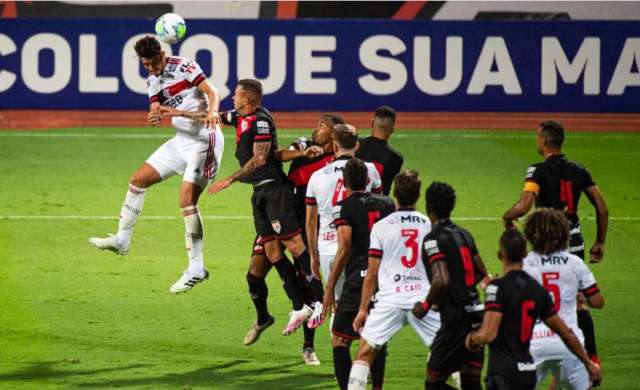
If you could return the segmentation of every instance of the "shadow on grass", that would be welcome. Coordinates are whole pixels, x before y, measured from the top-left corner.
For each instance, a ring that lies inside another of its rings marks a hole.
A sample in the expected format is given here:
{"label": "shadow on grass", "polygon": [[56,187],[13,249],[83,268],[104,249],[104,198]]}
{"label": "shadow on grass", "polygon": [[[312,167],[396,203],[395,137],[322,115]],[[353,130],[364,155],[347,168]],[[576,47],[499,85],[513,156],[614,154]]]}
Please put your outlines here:
{"label": "shadow on grass", "polygon": [[107,368],[93,369],[64,369],[53,367],[59,365],[77,364],[79,362],[63,360],[63,361],[38,362],[17,370],[11,373],[0,374],[0,382],[5,381],[40,380],[63,378],[71,376],[91,375],[109,372],[127,370],[149,366],[145,364],[135,364],[124,366]]}
{"label": "shadow on grass", "polygon": [[169,373],[155,376],[124,379],[116,379],[97,382],[78,383],[77,387],[90,388],[136,387],[161,387],[187,389],[194,387],[203,387],[221,389],[235,389],[239,390],[256,389],[283,389],[300,387],[307,389],[326,389],[335,387],[333,375],[309,372],[304,372],[300,369],[293,369],[303,367],[300,363],[293,363],[282,365],[263,365],[257,368],[254,361],[250,362],[254,365],[252,368],[242,366],[249,360],[235,360],[228,362],[204,367],[181,373]]}

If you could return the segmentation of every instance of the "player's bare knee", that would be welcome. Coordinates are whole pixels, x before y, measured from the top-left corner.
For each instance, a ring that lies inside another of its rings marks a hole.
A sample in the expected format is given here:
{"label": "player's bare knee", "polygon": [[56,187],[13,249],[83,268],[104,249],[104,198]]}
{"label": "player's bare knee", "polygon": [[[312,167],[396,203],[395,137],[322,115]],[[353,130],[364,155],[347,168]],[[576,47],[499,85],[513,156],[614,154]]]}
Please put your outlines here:
{"label": "player's bare knee", "polygon": [[279,245],[277,241],[273,240],[268,242],[264,243],[265,253],[269,261],[274,264],[281,260],[283,256],[282,257],[282,252]]}
{"label": "player's bare knee", "polygon": [[332,343],[333,347],[350,347],[352,340],[340,336],[334,335],[333,335],[332,339]]}
{"label": "player's bare knee", "polygon": [[287,240],[283,240],[283,243],[285,246],[294,257],[297,257],[303,254],[306,249],[306,247],[299,234]]}
{"label": "player's bare knee", "polygon": [[260,278],[265,278],[272,265],[269,261],[265,255],[252,255],[251,260],[249,267],[249,273],[254,276]]}

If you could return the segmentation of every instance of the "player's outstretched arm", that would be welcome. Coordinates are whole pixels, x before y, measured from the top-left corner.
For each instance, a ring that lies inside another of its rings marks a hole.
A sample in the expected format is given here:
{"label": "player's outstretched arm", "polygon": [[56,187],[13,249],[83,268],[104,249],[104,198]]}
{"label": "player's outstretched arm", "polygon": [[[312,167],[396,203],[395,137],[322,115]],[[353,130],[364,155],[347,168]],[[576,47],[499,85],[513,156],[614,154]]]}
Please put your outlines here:
{"label": "player's outstretched arm", "polygon": [[213,183],[208,189],[208,194],[214,194],[219,192],[230,186],[234,182],[249,175],[259,168],[265,165],[270,148],[270,142],[254,142],[253,147],[253,157],[248,161],[237,171],[228,177],[218,182]]}
{"label": "player's outstretched arm", "polygon": [[337,227],[337,238],[338,246],[333,266],[327,281],[325,288],[323,303],[323,311],[322,315],[324,319],[335,306],[335,298],[334,294],[335,286],[348,260],[351,249],[352,241],[352,229],[350,225],[342,225]]}
{"label": "player's outstretched arm", "polygon": [[180,110],[167,106],[160,106],[159,110],[161,117],[185,117],[190,119],[199,120],[204,120],[207,115],[207,111],[186,111]]}
{"label": "player's outstretched arm", "polygon": [[497,336],[503,315],[502,312],[496,311],[488,311],[484,313],[482,325],[477,331],[470,332],[465,339],[465,344],[466,348],[472,351],[480,350],[484,345],[493,342]]}
{"label": "player's outstretched arm", "polygon": [[545,324],[551,329],[559,335],[564,343],[572,353],[578,357],[583,363],[587,369],[593,381],[601,380],[601,374],[600,367],[596,366],[589,358],[584,348],[573,332],[557,314],[544,320]]}
{"label": "player's outstretched arm", "polygon": [[591,262],[599,262],[603,259],[604,253],[604,247],[608,225],[609,214],[607,206],[603,196],[596,184],[586,189],[585,193],[590,202],[596,208],[597,232],[596,241],[590,250],[590,258]]}
{"label": "player's outstretched arm", "polygon": [[381,261],[379,258],[373,257],[368,257],[368,266],[366,275],[363,284],[359,311],[353,323],[353,328],[356,332],[360,332],[368,316],[368,309],[373,295],[377,288],[377,281],[379,269]]}
{"label": "player's outstretched arm", "polygon": [[418,318],[423,318],[431,307],[438,304],[444,297],[448,289],[450,277],[448,272],[448,268],[445,261],[436,261],[430,266],[433,277],[431,283],[430,290],[424,302],[416,302],[411,312]]}
{"label": "player's outstretched arm", "polygon": [[508,210],[504,214],[502,218],[506,229],[513,228],[513,221],[525,215],[530,211],[534,204],[536,197],[536,193],[529,191],[523,191],[519,200]]}
{"label": "player's outstretched arm", "polygon": [[295,149],[281,149],[276,152],[276,157],[279,161],[283,162],[287,162],[295,159],[304,157],[309,158],[314,158],[320,155],[323,151],[322,147],[316,145],[312,145],[303,150]]}
{"label": "player's outstretched arm", "polygon": [[215,126],[220,124],[220,119],[218,114],[220,102],[220,98],[218,90],[206,79],[199,84],[198,85],[198,89],[204,93],[207,97],[209,103],[206,117],[204,119],[204,123],[205,127],[210,127]]}

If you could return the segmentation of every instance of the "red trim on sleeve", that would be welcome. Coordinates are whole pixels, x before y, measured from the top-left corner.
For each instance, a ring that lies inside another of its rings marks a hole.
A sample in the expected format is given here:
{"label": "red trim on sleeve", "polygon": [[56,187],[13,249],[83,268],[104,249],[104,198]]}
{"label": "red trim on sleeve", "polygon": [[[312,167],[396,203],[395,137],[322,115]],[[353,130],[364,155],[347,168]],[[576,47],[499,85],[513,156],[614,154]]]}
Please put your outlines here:
{"label": "red trim on sleeve", "polygon": [[599,293],[600,291],[596,283],[594,285],[582,290],[582,292],[585,296],[586,297],[590,297]]}
{"label": "red trim on sleeve", "polygon": [[370,248],[368,252],[369,257],[381,258],[383,255],[383,251],[378,249],[376,249]]}
{"label": "red trim on sleeve", "polygon": [[349,224],[345,219],[339,218],[335,220],[334,219],[334,224],[336,227],[341,226],[348,226]]}
{"label": "red trim on sleeve", "polygon": [[259,141],[264,142],[268,140],[271,140],[272,136],[269,134],[267,135],[258,135],[254,137],[254,141]]}
{"label": "red trim on sleeve", "polygon": [[305,199],[305,203],[308,205],[317,205],[316,199],[312,197],[306,197]]}
{"label": "red trim on sleeve", "polygon": [[502,309],[501,305],[498,303],[489,303],[485,304],[485,310],[488,311],[501,311]]}
{"label": "red trim on sleeve", "polygon": [[154,95],[150,97],[149,100],[150,103],[158,102],[159,100],[159,99],[158,95]]}
{"label": "red trim on sleeve", "polygon": [[429,265],[433,264],[435,262],[444,260],[445,256],[443,255],[445,254],[439,253],[429,259],[428,264],[429,262]]}
{"label": "red trim on sleeve", "polygon": [[195,77],[192,83],[194,86],[198,86],[199,84],[205,80],[205,78],[204,73],[200,73],[199,75]]}
{"label": "red trim on sleeve", "polygon": [[372,193],[378,194],[383,192],[383,187],[381,186],[377,188],[373,188],[372,190]]}

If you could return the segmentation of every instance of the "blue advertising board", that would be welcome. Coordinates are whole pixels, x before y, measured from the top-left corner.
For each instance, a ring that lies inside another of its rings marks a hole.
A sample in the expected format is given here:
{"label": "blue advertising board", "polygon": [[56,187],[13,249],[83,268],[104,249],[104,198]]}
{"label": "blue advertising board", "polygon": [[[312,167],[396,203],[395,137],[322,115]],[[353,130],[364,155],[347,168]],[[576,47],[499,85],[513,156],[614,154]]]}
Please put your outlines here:
{"label": "blue advertising board", "polygon": [[[199,20],[189,20],[186,40],[165,49],[173,54],[193,58],[199,63],[212,83],[221,91],[223,108],[231,106],[230,98],[238,78],[256,78],[263,80],[266,106],[273,110],[289,111],[370,110],[380,105],[389,105],[404,111],[537,111],[560,112],[640,112],[640,22],[457,22],[358,20]],[[154,21],[150,19],[1,19],[0,24],[0,109],[143,109],[147,108],[145,72],[132,49],[136,39],[153,31]]]}

